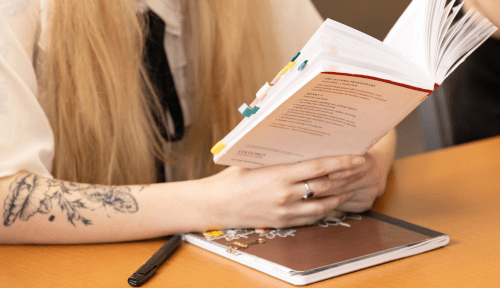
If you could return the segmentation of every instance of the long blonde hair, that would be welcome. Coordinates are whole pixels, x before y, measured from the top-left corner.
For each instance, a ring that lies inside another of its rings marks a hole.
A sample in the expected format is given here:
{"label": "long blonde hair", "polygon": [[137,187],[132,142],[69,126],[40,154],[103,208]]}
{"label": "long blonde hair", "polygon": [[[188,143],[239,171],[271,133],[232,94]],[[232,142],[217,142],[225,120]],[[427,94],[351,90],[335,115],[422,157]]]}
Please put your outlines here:
{"label": "long blonde hair", "polygon": [[156,178],[154,157],[173,162],[178,161],[189,162],[190,178],[209,175],[221,169],[213,164],[209,151],[210,147],[232,129],[242,117],[236,109],[244,102],[250,103],[258,88],[278,70],[280,63],[279,52],[272,24],[272,17],[264,2],[257,5],[252,1],[190,1],[186,5],[187,35],[192,35],[187,46],[195,91],[197,111],[193,124],[187,136],[187,154],[182,157],[169,157],[168,150],[165,156],[165,145],[154,122],[154,114],[160,113],[157,99],[143,71],[144,18],[137,12],[135,0],[103,0],[99,1],[63,0],[52,0],[49,5],[51,13],[47,52],[43,63],[41,92],[47,100],[48,117],[55,135],[55,155],[53,163],[53,176],[59,179],[89,183],[114,185],[148,183],[154,182]]}

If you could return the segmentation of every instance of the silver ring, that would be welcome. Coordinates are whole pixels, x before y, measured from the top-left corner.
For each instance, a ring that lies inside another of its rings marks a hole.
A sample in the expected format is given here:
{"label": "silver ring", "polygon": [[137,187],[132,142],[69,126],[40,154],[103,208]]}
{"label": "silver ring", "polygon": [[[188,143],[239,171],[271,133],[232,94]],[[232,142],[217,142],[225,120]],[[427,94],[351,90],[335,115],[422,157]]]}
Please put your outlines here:
{"label": "silver ring", "polygon": [[305,180],[304,183],[304,184],[307,190],[305,194],[304,194],[302,198],[305,199],[307,199],[313,197],[314,193],[314,192],[310,190],[309,186]]}

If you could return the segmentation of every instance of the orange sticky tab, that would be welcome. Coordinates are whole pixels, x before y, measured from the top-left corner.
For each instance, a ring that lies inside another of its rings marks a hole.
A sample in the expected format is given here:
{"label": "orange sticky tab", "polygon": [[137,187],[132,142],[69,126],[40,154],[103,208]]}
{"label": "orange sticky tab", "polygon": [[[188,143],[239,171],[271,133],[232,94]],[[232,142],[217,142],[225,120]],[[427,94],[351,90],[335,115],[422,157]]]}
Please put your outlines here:
{"label": "orange sticky tab", "polygon": [[222,151],[226,146],[226,145],[222,143],[222,140],[217,143],[217,144],[212,147],[211,152],[212,154],[216,155]]}
{"label": "orange sticky tab", "polygon": [[281,77],[280,75],[276,75],[276,77],[272,80],[270,84],[272,85],[276,84]]}
{"label": "orange sticky tab", "polygon": [[249,106],[250,109],[253,109],[261,100],[262,99],[256,98],[255,99]]}

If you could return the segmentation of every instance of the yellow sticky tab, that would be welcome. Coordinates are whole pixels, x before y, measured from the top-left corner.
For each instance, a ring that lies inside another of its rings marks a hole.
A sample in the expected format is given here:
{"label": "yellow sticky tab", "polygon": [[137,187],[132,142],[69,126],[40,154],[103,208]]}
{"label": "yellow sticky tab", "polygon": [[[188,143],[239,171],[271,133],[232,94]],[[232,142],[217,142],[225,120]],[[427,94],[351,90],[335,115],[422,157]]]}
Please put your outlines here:
{"label": "yellow sticky tab", "polygon": [[289,69],[290,69],[294,66],[296,62],[289,62],[283,69],[282,75],[283,74],[287,73]]}
{"label": "yellow sticky tab", "polygon": [[213,230],[215,231],[208,231],[204,233],[205,236],[216,237],[217,237],[224,234],[224,232],[222,231],[217,231]]}
{"label": "yellow sticky tab", "polygon": [[222,151],[226,146],[226,145],[222,143],[222,140],[217,143],[217,144],[212,147],[211,152],[211,153],[216,155]]}

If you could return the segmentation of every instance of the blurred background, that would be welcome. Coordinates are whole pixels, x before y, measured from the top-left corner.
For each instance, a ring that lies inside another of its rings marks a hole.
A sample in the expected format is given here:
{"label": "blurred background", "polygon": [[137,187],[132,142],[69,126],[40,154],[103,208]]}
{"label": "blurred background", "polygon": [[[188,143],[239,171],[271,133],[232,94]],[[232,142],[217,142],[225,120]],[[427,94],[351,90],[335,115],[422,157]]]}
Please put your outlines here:
{"label": "blurred background", "polygon": [[[380,40],[383,40],[391,28],[412,0],[316,0],[312,0],[320,14],[325,18],[329,18],[354,28],[371,36]],[[421,121],[418,109],[409,114],[397,127],[398,137],[398,148],[396,154],[396,158],[401,158],[424,152],[425,148],[422,131]]]}

